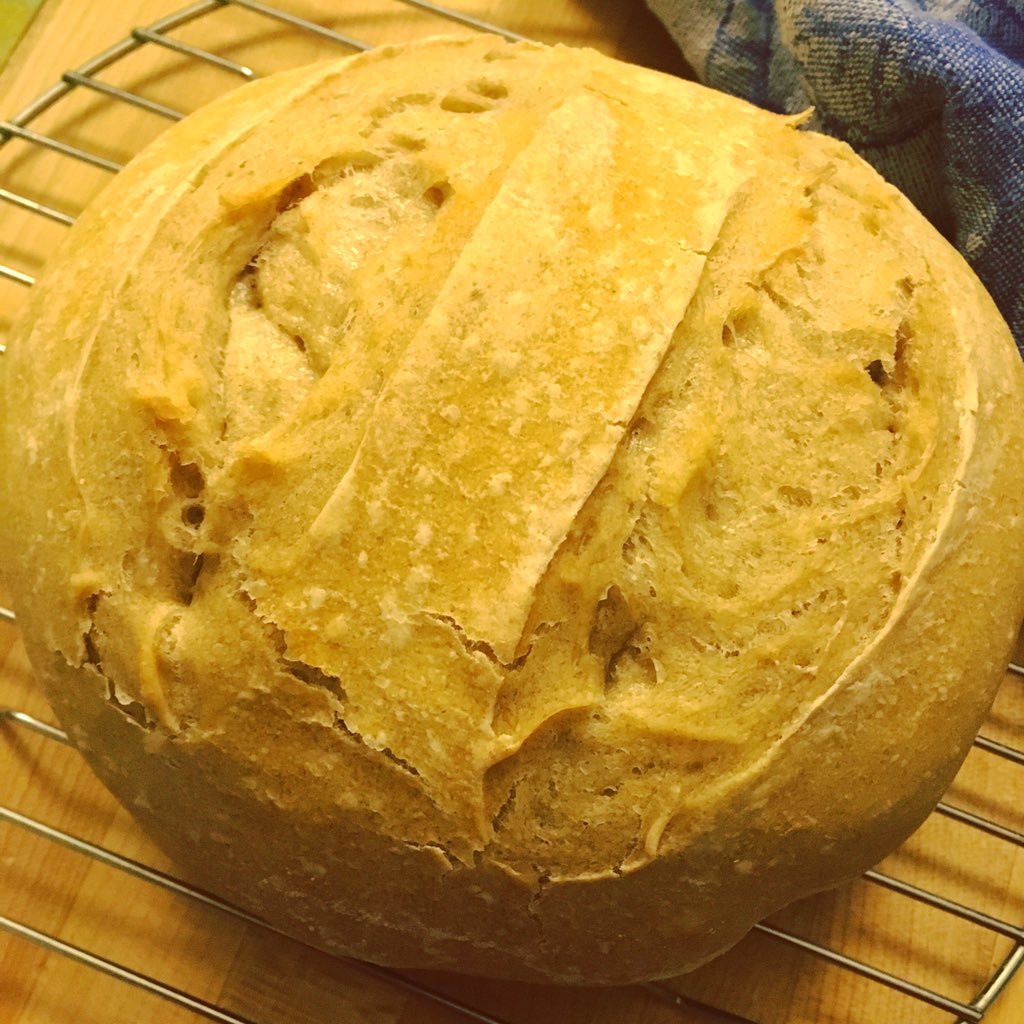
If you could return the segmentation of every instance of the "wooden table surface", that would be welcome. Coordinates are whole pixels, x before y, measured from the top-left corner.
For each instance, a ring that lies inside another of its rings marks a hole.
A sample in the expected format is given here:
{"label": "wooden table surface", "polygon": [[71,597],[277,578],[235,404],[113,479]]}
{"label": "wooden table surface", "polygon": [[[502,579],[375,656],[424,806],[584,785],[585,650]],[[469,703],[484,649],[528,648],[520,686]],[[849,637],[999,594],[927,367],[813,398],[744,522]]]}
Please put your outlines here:
{"label": "wooden table surface", "polygon": [[[258,1024],[459,1024],[467,1016],[339,961],[123,874],[9,823],[0,823],[0,913],[106,957],[129,965]],[[968,1001],[1010,952],[1014,942],[866,882],[805,901],[772,919],[775,923],[961,1001]],[[757,933],[713,965],[668,984],[676,992],[764,1024],[938,1024],[955,1018]],[[87,771],[75,751],[14,725],[0,726],[0,758],[4,805],[158,868],[173,870]],[[193,1024],[202,1017],[17,938],[0,933],[0,1024],[143,1024]],[[1024,923],[1024,849],[934,815],[921,831],[883,865],[885,871],[1016,924]],[[60,76],[132,30],[173,10],[178,0],[47,0],[0,77],[0,113],[8,117]],[[643,988],[574,990],[505,984],[440,975],[409,975],[508,1024],[654,1024],[722,1020]],[[585,44],[672,72],[686,73],[672,45],[639,0],[451,0],[458,9],[542,40]],[[343,51],[336,44],[238,8],[226,8],[175,32],[175,37],[264,72]],[[160,116],[80,88],[33,125],[37,130],[120,163],[168,123]],[[151,44],[100,75],[103,80],[184,112],[242,81],[236,74]],[[0,186],[74,214],[107,178],[109,173],[16,139],[0,151]],[[278,0],[278,5],[370,42],[395,41],[451,29],[444,21],[391,0]],[[1024,818],[1024,768],[975,749],[948,800],[1018,830]],[[34,277],[65,227],[0,203],[0,261]],[[15,626],[0,623],[0,703],[52,720],[34,685]],[[984,733],[1016,748],[1024,745],[1024,681],[1008,678]],[[1024,1020],[1024,970],[985,1017],[986,1024],[1014,1024]],[[24,297],[24,286],[0,279],[0,338]]]}

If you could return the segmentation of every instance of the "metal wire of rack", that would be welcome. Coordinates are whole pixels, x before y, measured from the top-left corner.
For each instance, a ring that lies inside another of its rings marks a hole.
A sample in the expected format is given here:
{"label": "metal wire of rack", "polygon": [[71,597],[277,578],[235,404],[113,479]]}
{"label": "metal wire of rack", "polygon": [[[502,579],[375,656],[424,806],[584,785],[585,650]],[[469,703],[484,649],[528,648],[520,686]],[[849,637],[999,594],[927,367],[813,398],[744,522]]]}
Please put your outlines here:
{"label": "metal wire of rack", "polygon": [[[98,78],[98,74],[144,46],[160,47],[185,59],[217,67],[243,82],[260,76],[248,65],[170,34],[226,8],[239,8],[297,31],[316,35],[348,51],[367,50],[374,44],[342,33],[280,7],[253,0],[198,0],[147,25],[134,28],[129,35],[79,66],[65,71],[59,81],[9,119],[0,121],[0,149],[16,138],[105,172],[116,173],[122,165],[109,158],[30,127],[48,110],[78,89],[91,91],[117,103],[129,104],[174,123],[186,113]],[[866,882],[1011,940],[1013,946],[996,969],[977,986],[975,997],[967,1002],[884,970],[817,941],[765,922],[754,930],[814,960],[822,961],[951,1016],[960,1024],[978,1024],[1024,963],[1024,926],[1012,923],[873,869],[863,877]],[[18,828],[181,897],[210,907],[260,928],[272,930],[265,922],[179,879],[7,807],[0,807],[0,822]],[[204,1019],[230,1024],[254,1024],[248,1019],[148,975],[2,915],[0,929],[157,996]],[[351,960],[351,966],[389,984],[458,1013],[462,1019],[491,1024],[503,1024],[502,1019],[404,974]],[[1014,847],[1024,848],[1024,833],[944,801],[934,813]],[[725,1021],[753,1024],[757,1022],[674,990],[669,984],[654,983],[640,987],[658,1000],[681,1011],[699,1009]],[[0,707],[0,726],[8,743],[18,729],[39,734],[55,744],[70,744],[66,733],[14,707]],[[424,0],[394,0],[398,4],[426,12],[469,29],[493,32],[510,39],[525,38],[514,31]],[[0,201],[65,227],[74,223],[75,213],[53,207],[0,184]],[[979,735],[974,748],[1024,770],[1024,751]],[[28,288],[36,279],[26,270],[0,263],[0,276]],[[17,626],[14,610],[0,606],[0,625]],[[1013,663],[1008,667],[1016,686],[1024,676],[1024,665]]]}

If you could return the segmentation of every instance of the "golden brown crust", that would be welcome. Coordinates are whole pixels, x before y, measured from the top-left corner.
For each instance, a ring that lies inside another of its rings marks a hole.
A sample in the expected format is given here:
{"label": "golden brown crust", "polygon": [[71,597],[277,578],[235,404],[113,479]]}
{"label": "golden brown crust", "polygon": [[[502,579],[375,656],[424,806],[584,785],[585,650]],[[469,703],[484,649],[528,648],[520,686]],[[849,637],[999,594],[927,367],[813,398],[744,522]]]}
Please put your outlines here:
{"label": "golden brown crust", "polygon": [[967,267],[895,191],[840,145],[727,97],[590,53],[475,37],[391,48],[261,81],[187,119],[139,157],[83,217],[38,288],[3,361],[3,564],[34,663],[60,718],[103,779],[168,850],[213,887],[324,948],[391,963],[574,982],[611,983],[676,974],[717,954],[778,905],[861,872],[917,826],[951,779],[993,695],[1024,608],[1023,371],[1004,324]]}

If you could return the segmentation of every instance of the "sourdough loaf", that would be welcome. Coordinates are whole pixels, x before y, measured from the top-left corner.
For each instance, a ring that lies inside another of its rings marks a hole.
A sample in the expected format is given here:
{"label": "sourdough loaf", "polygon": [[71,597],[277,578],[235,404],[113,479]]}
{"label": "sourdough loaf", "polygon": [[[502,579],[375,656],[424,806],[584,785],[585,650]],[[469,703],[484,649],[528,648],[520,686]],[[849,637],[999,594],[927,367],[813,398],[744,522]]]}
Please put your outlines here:
{"label": "sourdough loaf", "polygon": [[1004,323],[967,266],[903,199],[843,145],[723,95],[588,52],[475,37],[393,47],[260,80],[194,114],[139,155],[80,219],[34,293],[2,361],[2,563],[32,660],[58,717],[101,778],[191,876],[314,945],[380,962],[579,983],[616,983],[671,975],[710,959],[787,901],[856,876],[918,826],[954,775],[999,683],[1024,607],[1024,373]]}

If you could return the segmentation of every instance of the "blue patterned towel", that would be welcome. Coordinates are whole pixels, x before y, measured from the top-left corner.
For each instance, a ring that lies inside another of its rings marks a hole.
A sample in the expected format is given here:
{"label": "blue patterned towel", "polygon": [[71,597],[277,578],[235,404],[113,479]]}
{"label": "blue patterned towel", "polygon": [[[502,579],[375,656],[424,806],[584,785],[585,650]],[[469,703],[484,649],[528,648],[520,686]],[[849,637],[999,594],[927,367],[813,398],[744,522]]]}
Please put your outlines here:
{"label": "blue patterned towel", "polygon": [[791,113],[813,106],[816,112],[810,126],[846,140],[917,205],[968,259],[999,305],[1024,353],[1024,0],[646,0],[676,39],[688,61],[707,85],[744,97],[770,110]]}

